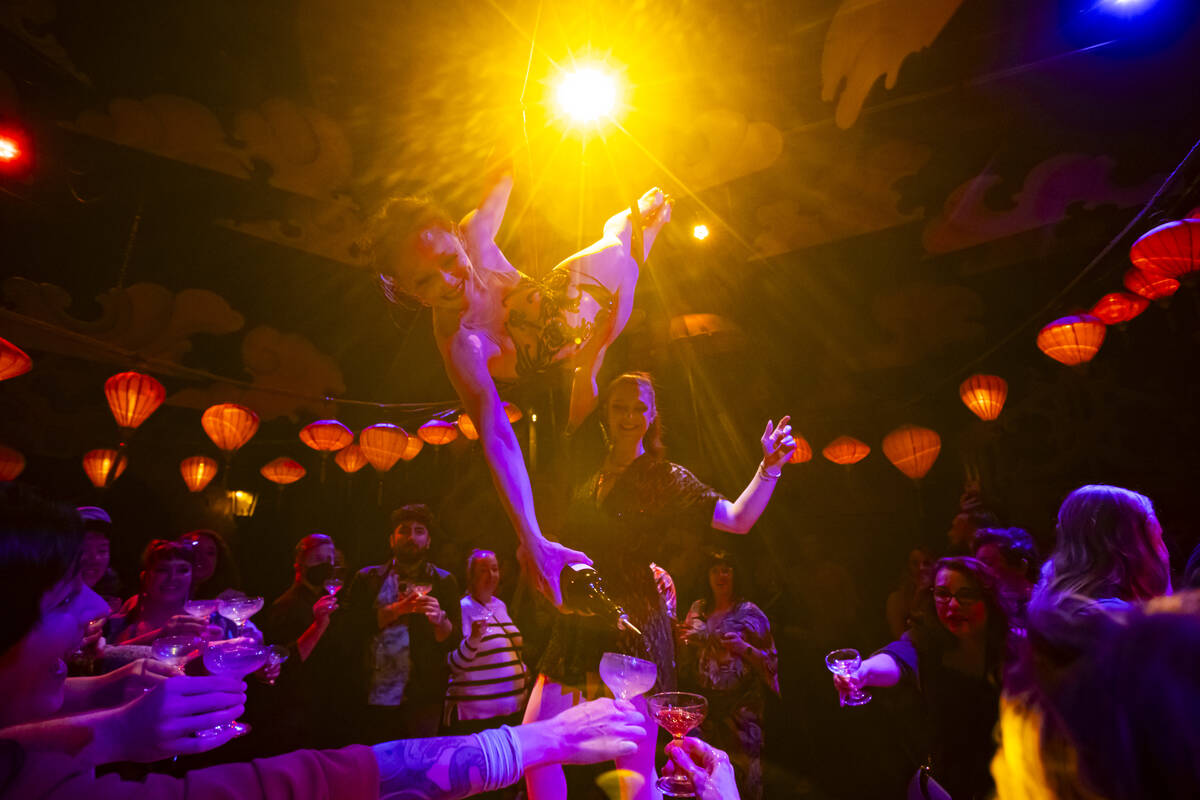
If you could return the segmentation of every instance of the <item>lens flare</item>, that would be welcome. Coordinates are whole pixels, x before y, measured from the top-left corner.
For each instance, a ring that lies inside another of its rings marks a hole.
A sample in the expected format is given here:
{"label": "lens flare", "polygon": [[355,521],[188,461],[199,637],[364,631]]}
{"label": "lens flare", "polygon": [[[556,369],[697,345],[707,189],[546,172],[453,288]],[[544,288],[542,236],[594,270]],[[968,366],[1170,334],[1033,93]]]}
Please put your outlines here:
{"label": "lens flare", "polygon": [[592,123],[611,116],[616,109],[619,92],[617,82],[614,76],[597,67],[582,67],[566,73],[558,81],[555,92],[556,103],[563,114],[576,123]]}
{"label": "lens flare", "polygon": [[710,234],[709,228],[703,224],[698,224],[694,226],[692,233],[694,238],[701,241],[707,239]]}

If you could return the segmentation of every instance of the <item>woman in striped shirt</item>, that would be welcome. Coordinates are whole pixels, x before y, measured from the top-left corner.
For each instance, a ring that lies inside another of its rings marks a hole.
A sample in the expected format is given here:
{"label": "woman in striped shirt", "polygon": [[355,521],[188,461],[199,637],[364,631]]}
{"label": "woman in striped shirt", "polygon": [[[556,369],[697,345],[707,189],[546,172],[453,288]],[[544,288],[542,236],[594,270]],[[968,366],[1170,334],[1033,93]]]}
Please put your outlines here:
{"label": "woman in striped shirt", "polygon": [[476,549],[470,554],[467,561],[468,592],[461,598],[463,641],[447,656],[451,672],[445,712],[449,731],[463,735],[480,731],[501,724],[520,725],[525,701],[528,679],[526,667],[521,658],[523,642],[521,634],[509,616],[504,602],[493,595],[499,583],[499,568],[496,556],[492,551]]}

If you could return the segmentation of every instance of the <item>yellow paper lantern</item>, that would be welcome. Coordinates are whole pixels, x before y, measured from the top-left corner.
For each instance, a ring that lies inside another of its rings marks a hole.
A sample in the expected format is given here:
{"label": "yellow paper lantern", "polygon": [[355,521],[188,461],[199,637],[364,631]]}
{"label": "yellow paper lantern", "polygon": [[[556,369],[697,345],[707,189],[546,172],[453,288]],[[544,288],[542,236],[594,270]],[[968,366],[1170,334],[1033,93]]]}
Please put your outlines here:
{"label": "yellow paper lantern", "polygon": [[26,459],[20,451],[9,447],[0,445],[0,481],[11,481],[16,479],[23,471],[26,465]]}
{"label": "yellow paper lantern", "polygon": [[335,457],[335,461],[342,470],[348,474],[357,472],[369,463],[358,444],[350,444],[338,451]]}
{"label": "yellow paper lantern", "polygon": [[1001,412],[1006,400],[1008,388],[1006,381],[997,375],[976,374],[965,380],[959,387],[960,397],[965,405],[982,420],[988,421],[995,420]]}
{"label": "yellow paper lantern", "polygon": [[941,446],[940,436],[934,431],[926,428],[910,425],[905,425],[889,433],[882,442],[882,448],[886,458],[900,471],[915,481],[924,477],[934,464],[940,452]]}
{"label": "yellow paper lantern", "polygon": [[314,421],[300,430],[299,437],[311,449],[322,452],[339,451],[352,443],[354,437],[352,431],[339,421],[330,419]]}
{"label": "yellow paper lantern", "polygon": [[406,444],[404,449],[401,454],[401,458],[406,461],[411,461],[420,453],[424,446],[425,441],[418,437],[410,437]]}
{"label": "yellow paper lantern", "polygon": [[149,375],[130,371],[111,376],[105,383],[105,394],[111,411],[119,428],[131,430],[136,429],[160,406],[165,398],[165,388],[158,380]]}
{"label": "yellow paper lantern", "polygon": [[822,451],[823,456],[834,463],[842,465],[850,465],[858,462],[865,458],[870,452],[870,447],[861,441],[849,436],[841,436],[829,443]]}
{"label": "yellow paper lantern", "polygon": [[457,425],[463,436],[470,440],[478,440],[479,434],[473,421],[466,412],[460,414],[457,420]]}
{"label": "yellow paper lantern", "polygon": [[523,416],[521,409],[511,402],[504,402],[503,406],[507,417],[510,423],[514,423],[520,420]]}
{"label": "yellow paper lantern", "polygon": [[417,437],[410,437],[401,427],[388,423],[381,423],[365,428],[359,435],[359,445],[368,462],[380,473],[389,471],[400,458],[407,443]]}
{"label": "yellow paper lantern", "polygon": [[[127,466],[128,459],[116,449],[94,449],[84,455],[82,460],[83,468],[89,479],[96,487],[101,488],[105,487],[107,483],[115,482],[124,472]],[[112,472],[111,478],[108,476]]]}
{"label": "yellow paper lantern", "polygon": [[797,446],[788,463],[796,464],[805,463],[812,459],[813,453],[810,445],[802,436],[794,435],[794,439]]}
{"label": "yellow paper lantern", "polygon": [[212,406],[203,413],[201,423],[206,433],[219,449],[230,455],[242,447],[257,431],[259,424],[259,417],[250,409],[237,404],[227,403]]}
{"label": "yellow paper lantern", "polygon": [[1043,328],[1037,338],[1037,346],[1051,358],[1068,365],[1076,365],[1090,361],[1099,350],[1104,340],[1107,328],[1101,320],[1088,314],[1079,314],[1058,319]]}
{"label": "yellow paper lantern", "polygon": [[21,349],[7,340],[0,338],[0,380],[4,380],[19,376],[31,370],[32,366],[32,359]]}
{"label": "yellow paper lantern", "polygon": [[184,459],[180,464],[181,475],[190,492],[200,492],[211,482],[218,472],[218,464],[214,459],[203,456],[194,456]]}
{"label": "yellow paper lantern", "polygon": [[438,446],[448,444],[458,437],[459,432],[455,424],[441,420],[433,419],[422,425],[418,430],[418,435],[420,439],[429,444]]}
{"label": "yellow paper lantern", "polygon": [[269,462],[260,469],[260,473],[270,481],[281,486],[292,484],[305,476],[306,470],[298,461],[285,457],[280,457]]}

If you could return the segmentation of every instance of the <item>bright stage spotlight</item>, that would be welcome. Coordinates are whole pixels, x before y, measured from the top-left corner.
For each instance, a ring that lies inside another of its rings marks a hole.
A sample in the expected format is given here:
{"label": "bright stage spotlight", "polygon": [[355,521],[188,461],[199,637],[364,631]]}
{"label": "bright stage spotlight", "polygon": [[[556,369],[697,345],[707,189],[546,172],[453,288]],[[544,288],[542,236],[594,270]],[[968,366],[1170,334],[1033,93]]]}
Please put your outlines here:
{"label": "bright stage spotlight", "polygon": [[613,115],[617,105],[619,92],[617,80],[613,75],[597,67],[589,66],[579,68],[565,73],[559,78],[555,91],[555,100],[561,112],[572,121],[579,124],[591,124]]}
{"label": "bright stage spotlight", "polygon": [[692,234],[695,239],[702,241],[708,238],[710,234],[709,228],[703,224],[696,224],[693,229]]}
{"label": "bright stage spotlight", "polygon": [[1157,0],[1101,0],[1097,5],[1098,9],[1113,14],[1123,16],[1132,16],[1147,10],[1157,2]]}

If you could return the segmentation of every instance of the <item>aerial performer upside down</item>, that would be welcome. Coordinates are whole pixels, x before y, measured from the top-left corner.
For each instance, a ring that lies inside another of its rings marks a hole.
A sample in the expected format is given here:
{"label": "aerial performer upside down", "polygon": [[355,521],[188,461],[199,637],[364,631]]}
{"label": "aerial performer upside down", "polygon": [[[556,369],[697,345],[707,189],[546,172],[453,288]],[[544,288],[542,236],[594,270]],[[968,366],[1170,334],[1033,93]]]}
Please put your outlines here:
{"label": "aerial performer upside down", "polygon": [[[423,197],[391,199],[369,222],[367,253],[389,300],[407,297],[432,308],[435,337],[449,377],[467,413],[476,424],[484,455],[506,512],[519,538],[518,555],[527,574],[550,600],[561,605],[560,573],[568,563],[592,563],[585,554],[544,538],[536,518],[529,476],[515,435],[498,392],[495,380],[513,380],[563,363],[572,375],[568,430],[574,430],[597,405],[597,376],[608,347],[620,334],[631,316],[640,269],[660,230],[670,219],[673,201],[658,189],[649,190],[638,202],[640,237],[635,236],[632,208],[608,218],[599,240],[558,264],[544,279],[536,280],[513,268],[495,242],[513,184],[511,172],[503,172],[494,179],[481,204],[455,225],[446,213]],[[639,237],[640,250],[635,260],[632,248]]]}

